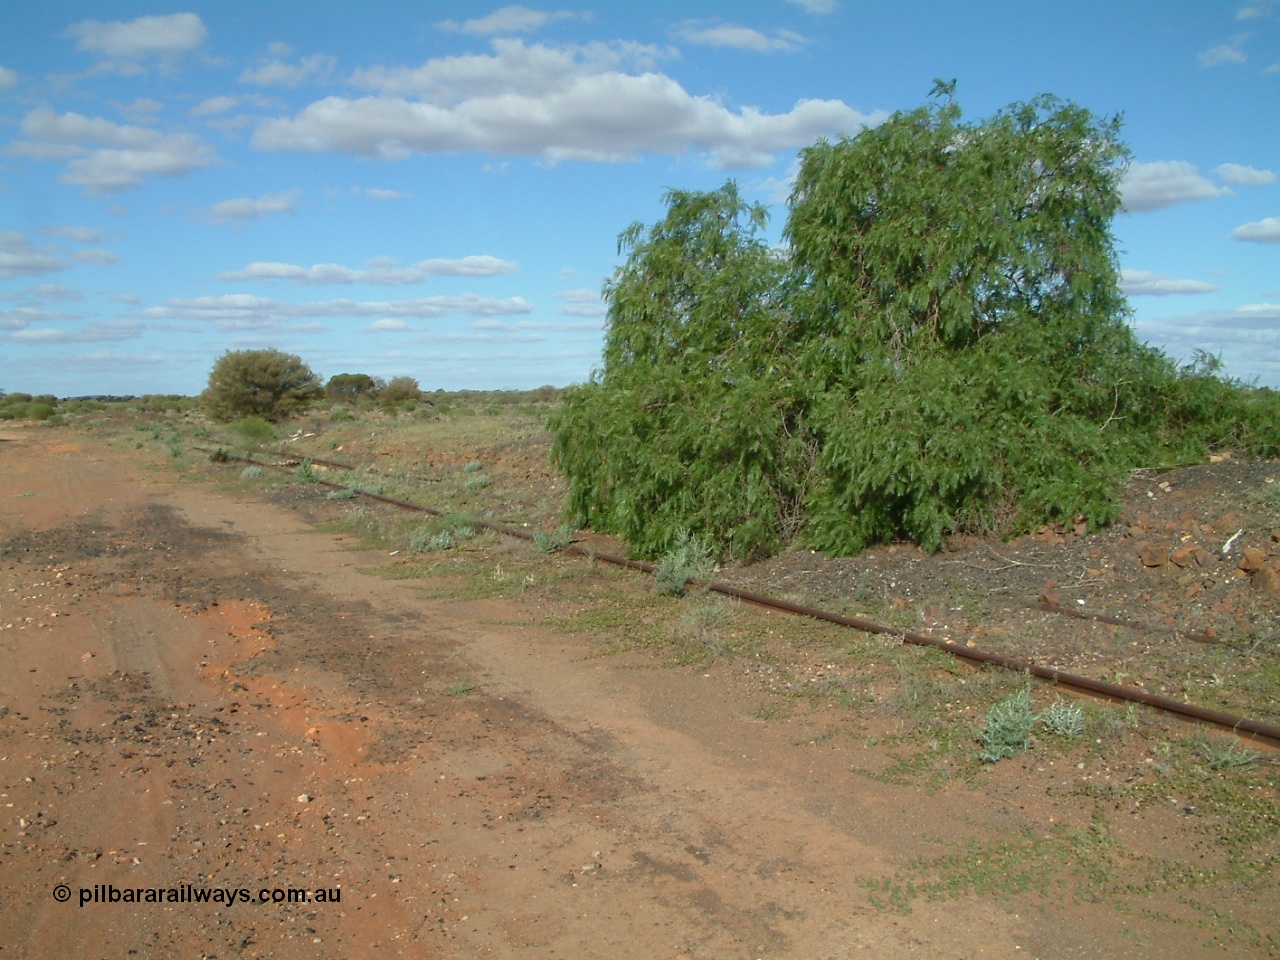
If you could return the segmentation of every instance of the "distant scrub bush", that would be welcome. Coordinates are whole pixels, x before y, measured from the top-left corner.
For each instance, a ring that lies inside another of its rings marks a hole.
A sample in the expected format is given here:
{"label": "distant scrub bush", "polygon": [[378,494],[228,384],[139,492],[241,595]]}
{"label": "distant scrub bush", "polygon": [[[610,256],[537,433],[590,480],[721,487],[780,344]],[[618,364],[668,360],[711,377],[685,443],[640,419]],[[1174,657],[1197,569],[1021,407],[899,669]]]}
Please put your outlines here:
{"label": "distant scrub bush", "polygon": [[304,409],[322,395],[319,378],[299,357],[271,349],[226,352],[216,361],[201,399],[208,415],[215,420],[226,422],[250,416],[276,422]]}
{"label": "distant scrub bush", "polygon": [[389,381],[382,387],[377,396],[378,402],[383,408],[402,407],[408,401],[417,402],[421,395],[421,390],[417,379],[409,376],[398,376]]}

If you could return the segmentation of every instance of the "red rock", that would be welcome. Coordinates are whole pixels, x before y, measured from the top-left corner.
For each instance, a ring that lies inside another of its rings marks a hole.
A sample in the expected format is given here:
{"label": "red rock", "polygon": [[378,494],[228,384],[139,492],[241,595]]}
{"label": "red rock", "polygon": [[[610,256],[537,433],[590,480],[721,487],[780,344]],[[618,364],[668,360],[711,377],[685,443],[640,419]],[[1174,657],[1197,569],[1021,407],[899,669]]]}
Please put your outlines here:
{"label": "red rock", "polygon": [[1266,555],[1260,548],[1254,547],[1249,547],[1245,551],[1238,565],[1239,569],[1251,573],[1259,570],[1264,567],[1266,559]]}
{"label": "red rock", "polygon": [[1173,551],[1170,555],[1170,561],[1179,567],[1184,568],[1189,566],[1196,561],[1196,552],[1201,546],[1193,541],[1184,545]]}
{"label": "red rock", "polygon": [[1169,561],[1169,551],[1165,548],[1150,544],[1140,547],[1138,555],[1143,565],[1149,568],[1157,568],[1165,566]]}
{"label": "red rock", "polygon": [[1252,589],[1273,598],[1280,599],[1280,569],[1275,566],[1265,566],[1254,572],[1251,578],[1251,585]]}
{"label": "red rock", "polygon": [[1232,513],[1228,513],[1218,518],[1213,524],[1214,529],[1221,532],[1230,532],[1237,528],[1239,519],[1238,515]]}

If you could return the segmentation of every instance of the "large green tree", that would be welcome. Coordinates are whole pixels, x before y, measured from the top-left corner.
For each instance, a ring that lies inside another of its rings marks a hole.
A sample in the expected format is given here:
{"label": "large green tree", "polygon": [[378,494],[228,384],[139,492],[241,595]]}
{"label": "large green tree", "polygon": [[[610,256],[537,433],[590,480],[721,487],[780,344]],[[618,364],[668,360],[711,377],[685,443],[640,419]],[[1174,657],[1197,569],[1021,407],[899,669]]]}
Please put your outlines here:
{"label": "large green tree", "polygon": [[938,83],[931,103],[836,143],[820,142],[803,152],[785,231],[785,254],[769,248],[761,234],[764,210],[743,203],[733,183],[711,193],[669,192],[665,219],[649,228],[634,224],[620,239],[626,261],[604,288],[610,316],[602,369],[588,384],[565,392],[552,453],[569,478],[572,519],[626,537],[643,553],[661,552],[684,528],[712,539],[722,552],[746,556],[775,549],[798,535],[811,546],[851,553],[874,541],[906,537],[934,550],[953,531],[1016,531],[1044,521],[1108,522],[1115,517],[1117,484],[1138,464],[1194,457],[1211,434],[1205,412],[1240,394],[1199,371],[1178,371],[1162,354],[1137,342],[1128,324],[1111,230],[1127,155],[1118,123],[1049,96],[1018,104],[979,122],[966,122],[952,99],[954,84]]}
{"label": "large green tree", "polygon": [[604,286],[610,321],[602,371],[588,384],[565,391],[556,417],[553,456],[570,478],[570,509],[578,523],[622,534],[644,552],[658,552],[670,545],[683,527],[707,533],[741,554],[778,546],[799,513],[802,448],[793,441],[800,412],[788,383],[790,321],[781,293],[787,264],[760,236],[766,220],[763,207],[745,204],[733,183],[711,193],[669,191],[666,218],[649,229],[634,223],[619,239],[628,260]]}
{"label": "large green tree", "polygon": [[215,420],[228,421],[250,416],[260,416],[271,421],[279,421],[309,405],[323,395],[320,379],[299,357],[273,349],[227,351],[215,363],[202,399],[206,412]]}

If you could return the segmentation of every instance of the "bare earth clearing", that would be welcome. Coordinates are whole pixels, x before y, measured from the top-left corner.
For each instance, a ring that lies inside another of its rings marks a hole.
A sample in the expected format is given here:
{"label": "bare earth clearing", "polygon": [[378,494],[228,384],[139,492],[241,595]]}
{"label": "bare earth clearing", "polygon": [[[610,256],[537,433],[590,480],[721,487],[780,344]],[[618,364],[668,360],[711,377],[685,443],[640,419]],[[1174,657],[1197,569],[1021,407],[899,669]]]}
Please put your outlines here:
{"label": "bare earth clearing", "polygon": [[[237,471],[191,456],[183,474],[156,457],[78,431],[11,427],[0,435],[0,957],[14,957],[1031,958],[1280,956],[1278,752],[1259,745],[1253,765],[1220,765],[1225,735],[1109,705],[1089,704],[1088,737],[1066,745],[1041,734],[1031,752],[997,764],[977,764],[974,734],[988,705],[1020,682],[906,653],[885,641],[740,608],[688,620],[696,599],[658,598],[634,576],[492,540],[426,571],[350,532],[352,504],[327,500],[315,486],[235,484]],[[1228,688],[1204,702],[1277,723],[1277,703],[1251,703],[1243,678],[1276,674],[1275,604],[1230,565],[1133,562],[1136,550],[1186,546],[1177,518],[1192,502],[1151,509],[1095,539],[1048,531],[1019,545],[977,544],[927,560],[904,548],[837,562],[797,555],[736,573],[743,583],[954,633],[958,639],[1076,668],[1105,656],[1105,672],[1181,696],[1193,687]],[[1127,587],[1108,611],[1151,621],[1147,633],[1056,617],[982,594],[996,574],[1057,605]],[[84,903],[108,884],[119,890],[244,888],[238,903]],[[980,688],[940,727],[910,705]],[[339,902],[257,903],[260,889],[322,890]],[[1183,520],[1212,552],[1230,535],[1199,515]],[[933,599],[966,588],[983,622]],[[1267,464],[1238,466],[1254,490],[1280,471]],[[650,639],[678,616],[684,640],[665,648]],[[1252,523],[1251,541],[1270,564],[1276,544]],[[1211,630],[1220,643],[1192,643],[1174,629]],[[1056,695],[1036,686],[1041,707]]]}

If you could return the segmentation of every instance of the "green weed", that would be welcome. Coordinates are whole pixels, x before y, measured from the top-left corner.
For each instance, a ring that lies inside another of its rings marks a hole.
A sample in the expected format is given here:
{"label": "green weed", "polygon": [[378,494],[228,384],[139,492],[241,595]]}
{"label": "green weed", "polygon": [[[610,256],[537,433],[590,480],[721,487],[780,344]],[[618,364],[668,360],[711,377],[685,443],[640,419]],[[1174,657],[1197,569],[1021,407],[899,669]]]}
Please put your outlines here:
{"label": "green weed", "polygon": [[982,761],[992,763],[1012,756],[1028,749],[1030,733],[1037,717],[1032,709],[1030,684],[1003,699],[989,709],[983,731],[983,750],[981,756]]}
{"label": "green weed", "polygon": [[709,577],[713,569],[710,546],[702,539],[691,534],[684,528],[677,532],[674,544],[661,559],[654,573],[660,593],[682,596],[690,580],[702,580]]}

